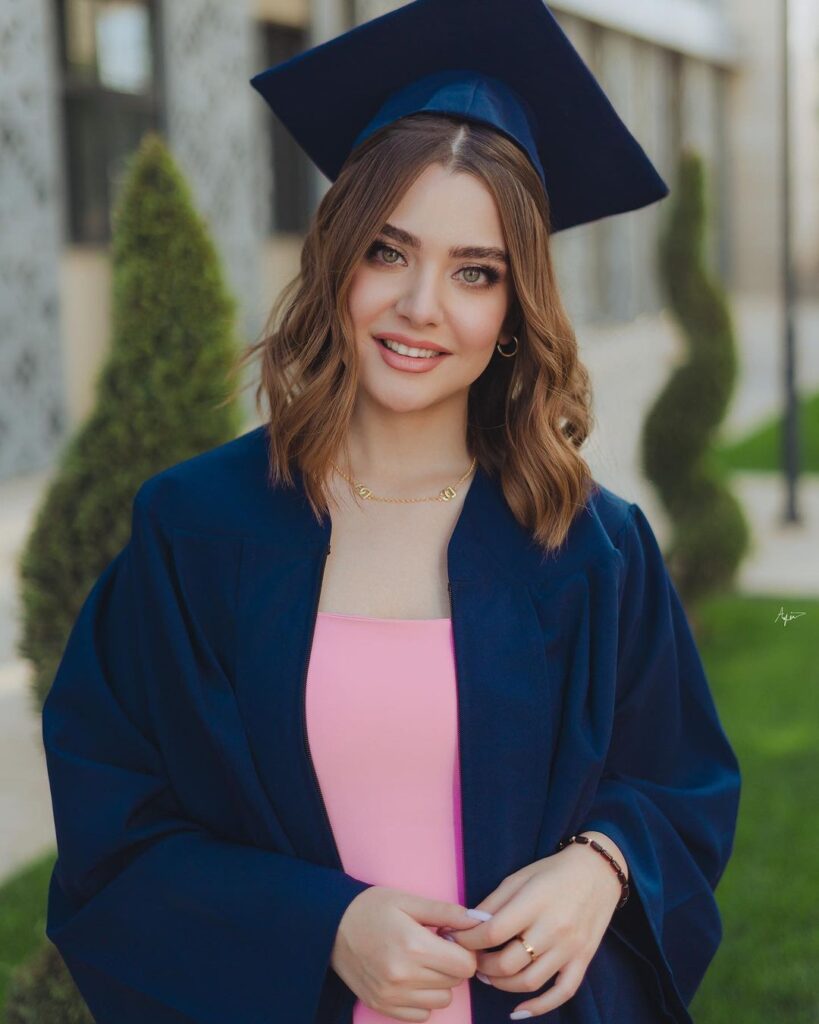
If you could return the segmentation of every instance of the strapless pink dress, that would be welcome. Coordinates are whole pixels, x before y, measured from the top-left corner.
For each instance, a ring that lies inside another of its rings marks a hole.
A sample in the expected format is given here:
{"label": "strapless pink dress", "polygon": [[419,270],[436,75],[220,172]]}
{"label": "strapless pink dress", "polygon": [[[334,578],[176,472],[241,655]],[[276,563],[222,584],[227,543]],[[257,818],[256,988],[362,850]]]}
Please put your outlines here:
{"label": "strapless pink dress", "polygon": [[[319,611],[308,668],[305,700],[309,747],[344,869],[357,878],[435,899],[464,903],[458,737],[458,707],[451,619],[384,619]],[[452,989],[451,1005],[430,1011],[430,1020],[440,1024],[471,1024],[469,984],[466,979]],[[395,1020],[368,1007],[359,999],[354,1003],[353,1024],[389,1024]]]}

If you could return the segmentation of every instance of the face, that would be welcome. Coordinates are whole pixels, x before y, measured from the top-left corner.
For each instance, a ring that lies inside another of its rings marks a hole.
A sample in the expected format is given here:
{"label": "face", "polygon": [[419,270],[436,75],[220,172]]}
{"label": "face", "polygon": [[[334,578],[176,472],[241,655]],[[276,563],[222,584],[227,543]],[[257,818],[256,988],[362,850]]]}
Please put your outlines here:
{"label": "face", "polygon": [[[371,401],[397,412],[417,411],[441,402],[465,402],[470,384],[483,372],[493,355],[496,343],[507,344],[512,334],[501,332],[511,297],[511,277],[503,256],[505,248],[500,218],[493,197],[482,182],[470,174],[453,174],[437,164],[428,167],[403,197],[355,271],[348,303],[360,359],[360,386]],[[389,351],[375,338],[388,334],[404,336],[409,347],[414,342],[427,342],[449,353],[432,359]],[[486,252],[455,252],[467,248]]]}

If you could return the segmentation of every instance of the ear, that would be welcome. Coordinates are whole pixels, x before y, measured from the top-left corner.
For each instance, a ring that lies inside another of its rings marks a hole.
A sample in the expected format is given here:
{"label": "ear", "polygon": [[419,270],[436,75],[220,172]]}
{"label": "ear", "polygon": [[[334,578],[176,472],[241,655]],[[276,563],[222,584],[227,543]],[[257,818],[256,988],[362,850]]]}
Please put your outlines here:
{"label": "ear", "polygon": [[518,316],[508,316],[504,322],[499,333],[498,342],[504,347],[511,344],[513,337],[520,335],[521,323]]}
{"label": "ear", "polygon": [[513,336],[519,336],[523,325],[523,320],[522,313],[519,302],[515,295],[513,298],[503,322],[499,335],[499,341],[505,346],[511,343]]}

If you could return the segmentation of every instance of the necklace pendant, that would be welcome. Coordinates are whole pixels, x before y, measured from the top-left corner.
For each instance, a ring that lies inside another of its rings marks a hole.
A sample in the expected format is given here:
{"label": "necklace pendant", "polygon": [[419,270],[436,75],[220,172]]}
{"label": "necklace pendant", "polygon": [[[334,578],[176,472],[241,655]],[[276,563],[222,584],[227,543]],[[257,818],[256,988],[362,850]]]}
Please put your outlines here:
{"label": "necklace pendant", "polygon": [[361,485],[356,488],[358,494],[363,498],[369,498],[372,493],[372,491],[364,485]]}
{"label": "necklace pendant", "polygon": [[456,497],[456,492],[450,485],[441,490],[440,494],[441,500],[448,501],[455,497]]}

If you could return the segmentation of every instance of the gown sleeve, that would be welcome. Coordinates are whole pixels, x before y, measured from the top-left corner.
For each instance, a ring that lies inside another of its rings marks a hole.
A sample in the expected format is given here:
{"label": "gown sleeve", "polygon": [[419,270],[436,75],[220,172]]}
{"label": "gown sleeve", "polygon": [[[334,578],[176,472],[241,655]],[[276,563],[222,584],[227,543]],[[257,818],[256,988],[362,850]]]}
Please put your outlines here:
{"label": "gown sleeve", "polygon": [[338,870],[255,845],[226,841],[185,815],[163,766],[163,754],[151,724],[151,685],[173,685],[170,673],[158,671],[156,652],[171,645],[179,671],[196,672],[195,653],[183,629],[162,632],[179,615],[173,581],[149,510],[144,483],[133,503],[131,539],[101,574],[89,593],[74,624],[43,708],[42,727],[58,852],[48,891],[46,935],[56,946],[96,1021],[102,1024],[224,1024],[229,1021],[307,1024],[334,1005],[344,987],[329,965],[338,925],[349,903],[370,884]]}
{"label": "gown sleeve", "polygon": [[677,1024],[691,1024],[687,1008],[722,938],[722,924],[713,893],[732,853],[741,787],[739,764],[720,722],[684,609],[649,523],[639,506],[632,503],[618,545],[622,558],[616,694],[612,740],[593,803],[577,832],[594,829],[613,838],[628,864],[630,896],[625,906],[615,911],[609,928],[653,968],[665,1010]]}

